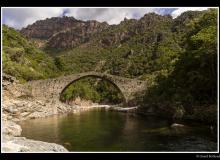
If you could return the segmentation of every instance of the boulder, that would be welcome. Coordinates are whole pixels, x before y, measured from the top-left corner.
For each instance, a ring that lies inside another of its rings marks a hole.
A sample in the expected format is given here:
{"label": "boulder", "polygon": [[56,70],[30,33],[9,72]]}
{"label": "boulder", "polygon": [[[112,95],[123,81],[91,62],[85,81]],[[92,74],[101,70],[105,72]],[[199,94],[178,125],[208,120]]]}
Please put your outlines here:
{"label": "boulder", "polygon": [[5,109],[3,110],[12,114],[16,114],[18,111],[19,110],[14,107],[16,106],[8,106],[10,107],[5,108],[7,107],[2,108]]}
{"label": "boulder", "polygon": [[45,142],[32,140],[28,139],[27,139],[24,137],[14,137],[8,141],[3,142],[2,145],[2,151],[5,152],[68,152],[68,150],[62,146],[58,144]]}
{"label": "boulder", "polygon": [[171,128],[172,128],[182,127],[180,128],[185,127],[185,125],[181,124],[173,123],[171,126]]}
{"label": "boulder", "polygon": [[3,121],[2,131],[2,135],[3,134],[14,136],[20,136],[21,134],[22,130],[20,126],[20,125],[17,124],[11,121]]}

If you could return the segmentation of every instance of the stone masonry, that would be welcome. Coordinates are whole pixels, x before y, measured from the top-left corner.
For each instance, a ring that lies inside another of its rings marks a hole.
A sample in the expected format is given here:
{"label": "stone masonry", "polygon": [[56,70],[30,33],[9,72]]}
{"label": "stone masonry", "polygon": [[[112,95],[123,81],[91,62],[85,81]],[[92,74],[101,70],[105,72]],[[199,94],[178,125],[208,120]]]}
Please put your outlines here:
{"label": "stone masonry", "polygon": [[52,99],[56,99],[56,100],[60,99],[60,95],[64,90],[69,85],[76,81],[86,77],[91,77],[100,78],[106,80],[115,86],[123,94],[125,103],[132,99],[133,95],[138,92],[145,90],[147,85],[146,81],[142,81],[134,79],[131,79],[113,75],[103,73],[93,72],[85,72],[87,73],[82,73],[65,76],[49,79],[43,80],[39,80],[31,81],[25,84],[25,88],[26,86],[30,91],[33,97],[41,99],[45,99],[49,100]]}

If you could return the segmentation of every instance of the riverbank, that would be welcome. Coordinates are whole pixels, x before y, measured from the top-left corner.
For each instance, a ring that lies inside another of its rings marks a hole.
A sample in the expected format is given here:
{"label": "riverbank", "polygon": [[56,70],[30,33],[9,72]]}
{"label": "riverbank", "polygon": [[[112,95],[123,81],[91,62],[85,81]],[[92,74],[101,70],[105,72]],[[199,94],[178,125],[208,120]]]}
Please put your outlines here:
{"label": "riverbank", "polygon": [[[55,115],[65,114],[71,113],[75,114],[81,112],[90,110],[96,108],[102,108],[113,111],[125,112],[129,112],[137,109],[135,107],[129,108],[125,108],[113,106],[105,105],[92,104],[91,106],[67,106],[61,103],[56,104],[50,103],[49,104],[41,101],[31,100],[33,101],[27,100],[18,100],[7,99],[10,101],[4,101],[2,127],[3,125],[2,136],[3,134],[2,151],[5,152],[68,152],[68,150],[62,146],[54,143],[50,143],[28,139],[24,137],[19,137],[21,136],[22,128],[18,123],[25,120],[39,118],[43,118]],[[54,111],[54,109],[49,109],[55,107],[59,111]],[[25,107],[27,111],[23,111],[23,107]]]}
{"label": "riverbank", "polygon": [[[27,100],[21,100],[9,99],[4,101],[3,105],[2,124],[3,127],[2,132],[2,151],[5,152],[68,152],[68,150],[62,146],[54,143],[50,143],[39,141],[28,139],[24,137],[19,137],[21,136],[22,128],[18,123],[25,120],[32,119],[49,117],[50,116],[71,113],[77,113],[88,110],[96,108],[111,108],[107,105],[97,105],[95,104],[91,106],[68,106],[68,109],[66,109],[67,106],[61,103],[57,104],[49,103],[49,104],[41,101],[31,100],[33,101]],[[23,108],[27,108],[24,112]]]}
{"label": "riverbank", "polygon": [[108,105],[101,105],[95,104],[82,106],[78,105],[69,105],[62,103],[58,100],[57,101],[53,100],[47,100],[37,99],[31,96],[31,94],[26,90],[12,77],[7,75],[3,77],[3,90],[2,121],[2,152],[68,152],[68,150],[62,146],[54,143],[50,143],[28,139],[24,137],[21,137],[22,128],[18,123],[22,121],[32,119],[49,117],[50,116],[71,113],[77,113],[95,108],[101,108],[112,109],[112,107]]}
{"label": "riverbank", "polygon": [[[3,128],[2,137],[3,141],[2,146],[2,151],[5,152],[68,152],[68,150],[62,146],[54,143],[50,143],[28,139],[24,137],[20,137],[21,135],[22,129],[18,122],[26,120],[39,118],[43,118],[51,116],[72,113],[77,113],[90,110],[96,108],[104,108],[110,111],[124,112],[128,113],[137,114],[143,114],[143,113],[138,106],[134,107],[125,108],[118,105],[113,106],[107,105],[102,105],[91,103],[86,103],[82,102],[77,105],[68,105],[57,100],[53,99],[38,99],[32,96],[30,91],[25,88],[10,76],[5,79],[3,75],[3,91],[2,120],[2,124]],[[150,114],[155,113],[154,108],[150,108],[144,112],[146,114]],[[185,127],[178,125],[173,127]],[[35,147],[39,145],[41,147]]]}
{"label": "riverbank", "polygon": [[65,113],[69,112],[75,109],[77,107],[66,106],[60,103],[55,102],[51,100],[50,101],[40,100],[36,99],[32,97],[29,91],[22,87],[22,84],[18,83],[18,81],[13,77],[7,75],[3,75],[3,88],[2,101],[3,99],[2,108],[2,138],[2,152],[67,152],[68,150],[62,146],[54,143],[50,143],[28,139],[24,137],[20,137],[22,130],[21,126],[18,124],[20,121],[37,118],[41,118],[58,114]]}
{"label": "riverbank", "polygon": [[76,113],[100,107],[109,108],[109,106],[100,105],[94,105],[90,107],[86,106],[87,107],[75,106],[69,106],[62,103],[48,102],[40,100],[32,99],[27,99],[11,98],[3,96],[4,97],[3,101],[2,114],[2,127],[3,125],[2,133],[2,152],[68,152],[68,150],[62,146],[54,143],[50,143],[39,141],[28,139],[24,137],[19,137],[21,136],[22,128],[18,123],[22,121],[32,119],[49,117],[50,116],[63,114],[68,113]]}

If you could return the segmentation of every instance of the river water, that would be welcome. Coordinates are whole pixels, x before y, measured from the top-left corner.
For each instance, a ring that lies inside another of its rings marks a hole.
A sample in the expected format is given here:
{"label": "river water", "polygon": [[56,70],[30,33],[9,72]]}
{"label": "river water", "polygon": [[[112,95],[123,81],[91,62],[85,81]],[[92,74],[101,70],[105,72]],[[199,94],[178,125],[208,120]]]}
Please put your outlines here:
{"label": "river water", "polygon": [[217,151],[217,142],[215,134],[210,131],[209,127],[196,124],[190,127],[178,129],[172,129],[169,122],[167,120],[151,116],[145,117],[138,115],[107,111],[100,108],[73,114],[62,115],[39,119],[28,120],[20,123],[22,130],[22,136],[31,139],[60,144],[67,148],[70,151],[137,151],[149,152],[156,151]]}

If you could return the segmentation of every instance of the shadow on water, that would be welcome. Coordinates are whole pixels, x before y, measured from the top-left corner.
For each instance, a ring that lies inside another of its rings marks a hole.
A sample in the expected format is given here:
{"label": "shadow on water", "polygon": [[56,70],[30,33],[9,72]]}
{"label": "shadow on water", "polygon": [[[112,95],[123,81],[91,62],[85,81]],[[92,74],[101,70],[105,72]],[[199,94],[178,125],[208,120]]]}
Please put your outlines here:
{"label": "shadow on water", "polygon": [[100,109],[94,109],[94,110],[73,114],[64,115],[32,120],[24,121],[21,124],[23,130],[21,135],[29,138],[49,142],[57,143],[65,146],[70,151],[217,151],[217,146],[216,139],[212,136],[208,127],[206,126],[199,125],[191,127],[176,128],[172,128],[167,120],[152,116],[146,117],[117,112],[111,112]]}

